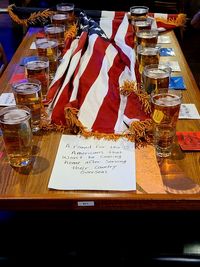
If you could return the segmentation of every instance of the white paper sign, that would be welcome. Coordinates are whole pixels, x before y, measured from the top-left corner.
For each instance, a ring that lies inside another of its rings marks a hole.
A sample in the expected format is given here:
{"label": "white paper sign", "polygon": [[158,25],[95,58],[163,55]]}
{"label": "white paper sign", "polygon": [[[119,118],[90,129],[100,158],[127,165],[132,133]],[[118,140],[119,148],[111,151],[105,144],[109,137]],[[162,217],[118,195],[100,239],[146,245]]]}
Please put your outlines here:
{"label": "white paper sign", "polygon": [[181,104],[179,115],[179,119],[200,119],[200,116],[196,107],[194,104]]}
{"label": "white paper sign", "polygon": [[114,190],[121,191],[136,190],[135,157],[135,144],[124,139],[120,139],[116,141],[91,138],[86,139],[83,137],[71,135],[62,135],[57,154],[48,187],[53,189],[66,190]]}

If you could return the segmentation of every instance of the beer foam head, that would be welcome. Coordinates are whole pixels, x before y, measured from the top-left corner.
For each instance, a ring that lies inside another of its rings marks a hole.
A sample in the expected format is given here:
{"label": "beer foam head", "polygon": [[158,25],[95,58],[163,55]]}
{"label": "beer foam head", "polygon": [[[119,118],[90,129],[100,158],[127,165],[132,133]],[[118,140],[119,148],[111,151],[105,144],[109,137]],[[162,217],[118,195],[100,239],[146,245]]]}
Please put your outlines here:
{"label": "beer foam head", "polygon": [[47,68],[49,66],[49,62],[47,61],[48,62],[43,61],[35,60],[37,61],[32,61],[27,63],[26,67],[31,70],[38,70]]}
{"label": "beer foam head", "polygon": [[37,84],[26,82],[28,83],[20,83],[16,85],[13,87],[14,91],[18,94],[25,94],[23,95],[32,94],[38,92],[40,89],[41,88],[39,84]]}
{"label": "beer foam head", "polygon": [[65,14],[54,14],[52,18],[52,19],[59,20],[66,20],[67,19],[67,15]]}
{"label": "beer foam head", "polygon": [[155,101],[156,105],[165,106],[176,106],[180,104],[180,97],[176,95],[168,94],[163,94],[158,95],[158,99],[156,96]]}
{"label": "beer foam head", "polygon": [[29,110],[15,108],[6,110],[5,109],[5,113],[0,116],[0,121],[7,124],[14,124],[19,123],[30,118],[30,112],[27,111]]}
{"label": "beer foam head", "polygon": [[150,78],[157,79],[164,78],[169,76],[169,72],[167,70],[163,69],[159,69],[153,68],[154,69],[149,69],[146,74],[146,76],[148,76]]}

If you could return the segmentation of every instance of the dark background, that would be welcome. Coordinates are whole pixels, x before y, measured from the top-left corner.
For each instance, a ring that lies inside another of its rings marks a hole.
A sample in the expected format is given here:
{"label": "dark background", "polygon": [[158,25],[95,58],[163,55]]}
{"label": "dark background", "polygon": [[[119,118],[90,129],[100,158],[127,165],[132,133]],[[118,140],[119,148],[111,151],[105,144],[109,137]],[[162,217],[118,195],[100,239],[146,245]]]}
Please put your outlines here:
{"label": "dark background", "polygon": [[[28,211],[20,212],[0,211],[0,267],[9,266],[67,266],[71,267],[88,266],[192,266],[200,266],[200,212],[190,212],[176,211],[172,212],[162,211],[111,211],[93,212],[82,210],[84,211],[52,212],[32,212]],[[194,1],[186,1],[185,11],[187,12],[188,19],[182,39],[177,31],[176,33],[185,56],[196,80],[200,85],[200,55],[199,51],[200,43],[200,32],[190,26],[190,21],[192,17],[199,9],[198,0]],[[8,59],[10,60],[22,39],[24,33],[21,27],[13,23],[7,14],[0,14],[0,41],[4,46]],[[152,1],[131,1],[104,1],[94,2],[86,1],[74,1],[77,7],[88,9],[129,10],[130,6],[145,4],[150,6],[150,11],[154,12]],[[54,6],[57,1],[35,1],[33,6],[37,6],[41,7]],[[197,249],[189,254],[185,252],[185,248],[189,246]],[[6,0],[0,0],[0,7],[8,7],[8,1]],[[24,1],[15,1],[17,5],[22,5]]]}

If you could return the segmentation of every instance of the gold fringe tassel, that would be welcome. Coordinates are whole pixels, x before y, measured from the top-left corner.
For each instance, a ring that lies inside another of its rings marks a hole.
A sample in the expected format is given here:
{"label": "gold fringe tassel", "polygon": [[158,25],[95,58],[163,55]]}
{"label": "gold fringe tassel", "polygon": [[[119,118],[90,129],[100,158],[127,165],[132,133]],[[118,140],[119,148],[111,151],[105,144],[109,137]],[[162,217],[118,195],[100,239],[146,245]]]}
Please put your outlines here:
{"label": "gold fringe tassel", "polygon": [[156,20],[158,22],[167,23],[165,24],[173,25],[179,27],[183,27],[185,25],[187,16],[186,15],[186,14],[181,13],[175,18],[170,18],[170,16],[167,20],[161,17],[157,17]]}
{"label": "gold fringe tassel", "polygon": [[143,92],[139,89],[138,90],[137,82],[133,81],[125,80],[123,84],[120,88],[120,94],[125,95],[123,96],[128,96],[132,93],[134,93],[138,98],[141,103],[145,113],[148,114],[152,113],[151,112],[150,97],[147,93]]}
{"label": "gold fringe tassel", "polygon": [[[71,107],[66,107],[64,111],[65,116],[66,120],[66,125],[57,125],[49,123],[47,120],[43,122],[42,126],[43,130],[54,130],[62,132],[62,133],[79,134],[86,138],[93,137],[99,139],[103,138],[107,140],[117,140],[120,138],[126,138],[130,141],[134,141],[136,143],[136,147],[143,146],[146,144],[151,144],[152,142],[151,134],[152,126],[152,120],[148,119],[144,121],[136,121],[132,122],[127,131],[121,134],[116,134],[112,133],[110,134],[95,132],[88,131],[84,126],[78,119],[78,114],[79,110],[75,108]],[[140,102],[141,102],[144,109],[145,113],[150,113],[149,95],[136,91],[138,90],[135,87],[134,82],[126,81],[122,87],[124,88],[128,88],[128,91],[132,91],[137,95]]]}

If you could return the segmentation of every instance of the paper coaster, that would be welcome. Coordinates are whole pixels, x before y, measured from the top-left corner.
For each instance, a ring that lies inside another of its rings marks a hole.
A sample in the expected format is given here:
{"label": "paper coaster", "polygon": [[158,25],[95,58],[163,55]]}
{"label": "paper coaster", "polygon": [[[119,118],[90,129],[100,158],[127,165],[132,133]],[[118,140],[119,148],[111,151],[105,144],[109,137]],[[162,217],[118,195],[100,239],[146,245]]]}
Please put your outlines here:
{"label": "paper coaster", "polygon": [[172,89],[176,89],[185,90],[186,88],[183,77],[181,76],[172,76],[174,77],[170,77],[169,88]]}
{"label": "paper coaster", "polygon": [[171,40],[169,36],[159,35],[158,38],[158,44],[166,44],[171,43]]}
{"label": "paper coaster", "polygon": [[2,93],[0,96],[0,106],[11,106],[16,105],[15,98],[14,99],[14,94],[12,93]]}
{"label": "paper coaster", "polygon": [[200,119],[200,116],[196,107],[194,104],[181,104],[179,115],[179,119]]}
{"label": "paper coaster", "polygon": [[160,51],[160,56],[175,56],[175,53],[173,48],[161,48]]}
{"label": "paper coaster", "polygon": [[182,150],[189,151],[200,151],[200,132],[178,132],[176,133],[178,140],[178,142]]}

